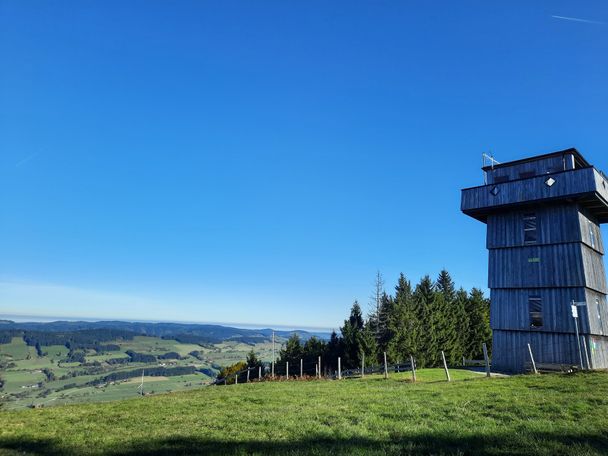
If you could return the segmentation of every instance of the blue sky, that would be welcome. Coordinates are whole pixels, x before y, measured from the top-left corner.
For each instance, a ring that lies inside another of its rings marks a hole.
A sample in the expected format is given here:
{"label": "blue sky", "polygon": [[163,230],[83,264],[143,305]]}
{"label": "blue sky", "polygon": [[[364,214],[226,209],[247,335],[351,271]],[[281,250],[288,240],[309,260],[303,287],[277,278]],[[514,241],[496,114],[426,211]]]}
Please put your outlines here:
{"label": "blue sky", "polygon": [[459,213],[460,188],[481,184],[481,152],[492,151],[501,162],[575,146],[597,167],[608,170],[608,2],[593,2],[249,2],[150,1],[24,2],[1,0],[0,17],[0,313],[156,320],[185,320],[334,328],[343,321],[354,298],[367,305],[376,269],[382,271],[390,289],[401,271],[415,281],[444,267],[466,288],[487,286],[485,226]]}

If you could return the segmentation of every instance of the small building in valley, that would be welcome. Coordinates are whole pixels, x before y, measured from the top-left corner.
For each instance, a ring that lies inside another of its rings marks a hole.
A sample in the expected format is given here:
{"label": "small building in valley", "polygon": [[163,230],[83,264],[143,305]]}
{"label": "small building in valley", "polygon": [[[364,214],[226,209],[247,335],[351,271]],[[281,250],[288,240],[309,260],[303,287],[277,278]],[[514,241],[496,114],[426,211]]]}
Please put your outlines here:
{"label": "small building in valley", "polygon": [[[464,213],[487,225],[487,247],[489,251],[489,287],[491,291],[491,325],[493,332],[493,349],[492,364],[494,369],[522,373],[529,358],[528,343],[538,363],[578,365],[593,368],[608,368],[608,312],[606,298],[608,292],[603,257],[605,251],[599,224],[608,222],[608,178],[588,163],[575,148],[561,151],[506,163],[491,162],[483,167],[484,185],[462,190],[461,208]],[[578,316],[577,321],[573,317],[572,303]],[[577,341],[577,328],[580,334]]]}

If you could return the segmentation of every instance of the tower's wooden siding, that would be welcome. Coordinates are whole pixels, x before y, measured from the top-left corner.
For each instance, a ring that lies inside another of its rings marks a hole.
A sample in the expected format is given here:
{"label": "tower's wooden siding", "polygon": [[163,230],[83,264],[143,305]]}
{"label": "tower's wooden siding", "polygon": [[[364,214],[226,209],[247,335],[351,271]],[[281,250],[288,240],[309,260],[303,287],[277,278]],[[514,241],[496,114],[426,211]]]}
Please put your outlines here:
{"label": "tower's wooden siding", "polygon": [[[500,369],[516,372],[524,372],[525,364],[529,359],[527,344],[531,345],[536,363],[551,363],[575,365],[579,364],[578,347],[575,334],[550,332],[545,333],[525,331],[509,331],[495,330],[493,334],[493,343],[495,344],[493,349],[492,364]],[[594,353],[593,367],[598,368],[606,366],[606,350],[608,349],[607,338],[600,336],[591,336],[597,340],[597,347]],[[589,338],[585,336],[589,355],[592,351]]]}
{"label": "tower's wooden siding", "polygon": [[[582,302],[587,301],[588,307],[579,308],[580,319],[579,330],[581,334],[587,334],[604,335],[608,334],[608,314],[606,296],[588,289],[580,288],[541,288],[537,289],[494,289],[491,293],[491,328],[498,330],[514,330],[540,332],[553,332],[574,333],[575,329],[570,306],[572,301]],[[543,311],[543,327],[531,330],[530,326],[528,300],[530,296],[538,296],[542,299]],[[599,307],[595,302],[599,299]]]}
{"label": "tower's wooden siding", "polygon": [[551,175],[556,181],[554,185],[550,187],[544,183],[550,175],[544,175],[531,178],[496,184],[498,191],[497,195],[491,194],[492,185],[486,185],[463,190],[462,194],[461,207],[464,213],[471,213],[484,210],[496,212],[497,207],[502,206],[519,205],[537,203],[541,201],[548,201],[566,197],[599,193],[603,193],[608,201],[608,189],[604,189],[600,182],[598,189],[598,177],[603,179],[594,168],[584,168],[557,173]]}
{"label": "tower's wooden siding", "polygon": [[525,163],[504,168],[495,169],[487,172],[487,180],[488,184],[492,184],[501,178],[506,178],[510,181],[520,179],[524,173],[533,173],[537,175],[541,175],[574,169],[574,161],[572,156],[557,156],[555,157],[549,157],[539,161]]}
{"label": "tower's wooden siding", "polygon": [[524,214],[534,212],[537,218],[537,245],[541,245],[574,242],[578,242],[582,240],[578,211],[576,205],[555,204],[551,205],[545,205],[525,210],[515,210],[511,212],[503,212],[489,215],[487,222],[487,249],[525,246],[523,223]]}
{"label": "tower's wooden siding", "polygon": [[608,337],[596,336],[590,336],[587,340],[587,344],[588,348],[591,358],[592,366],[595,368],[605,368],[608,364]]}
{"label": "tower's wooden siding", "polygon": [[[578,215],[581,233],[581,239],[584,244],[602,254],[604,254],[604,245],[600,226],[595,218],[589,215],[587,210],[582,208]],[[592,239],[592,234],[593,232],[593,242]]]}

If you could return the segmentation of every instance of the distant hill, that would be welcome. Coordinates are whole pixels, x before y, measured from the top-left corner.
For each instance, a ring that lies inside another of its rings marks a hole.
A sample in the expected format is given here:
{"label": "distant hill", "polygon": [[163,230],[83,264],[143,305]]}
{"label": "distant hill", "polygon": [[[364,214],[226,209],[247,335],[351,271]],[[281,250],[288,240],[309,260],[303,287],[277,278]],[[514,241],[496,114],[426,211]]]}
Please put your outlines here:
{"label": "distant hill", "polygon": [[[256,343],[271,340],[273,329],[246,329],[227,326],[208,324],[160,323],[113,321],[64,321],[42,322],[16,322],[8,320],[1,320],[2,330],[11,329],[33,331],[60,332],[70,332],[97,329],[109,329],[127,331],[138,334],[166,338],[174,338],[183,342],[204,343],[219,343],[227,340],[248,343]],[[324,339],[329,339],[329,333],[298,330],[290,331],[275,331],[275,335],[280,338],[287,338],[295,332],[305,341],[314,336]]]}

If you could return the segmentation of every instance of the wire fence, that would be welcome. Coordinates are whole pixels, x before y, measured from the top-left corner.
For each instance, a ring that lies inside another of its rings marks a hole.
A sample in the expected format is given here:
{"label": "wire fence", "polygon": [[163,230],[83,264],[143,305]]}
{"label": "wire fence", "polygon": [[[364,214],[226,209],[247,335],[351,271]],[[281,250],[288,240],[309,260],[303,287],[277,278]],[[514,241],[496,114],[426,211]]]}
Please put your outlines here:
{"label": "wire fence", "polygon": [[[390,373],[412,372],[412,381],[416,382],[416,362],[413,356],[409,355],[409,361],[389,364],[384,352],[384,362],[380,364],[365,365],[364,357],[361,367],[342,369],[342,361],[341,357],[324,361],[320,355],[315,361],[308,359],[292,360],[292,362],[272,363],[250,367],[217,379],[210,385],[221,385],[245,383],[256,381],[289,380],[302,380],[316,378],[336,379],[361,378],[366,375],[383,374],[386,379]],[[471,366],[485,366],[486,374],[490,378],[490,360],[484,343],[483,348],[484,360],[468,360],[463,357],[462,362],[462,367]],[[448,365],[443,351],[440,352],[447,381],[451,381]]]}

